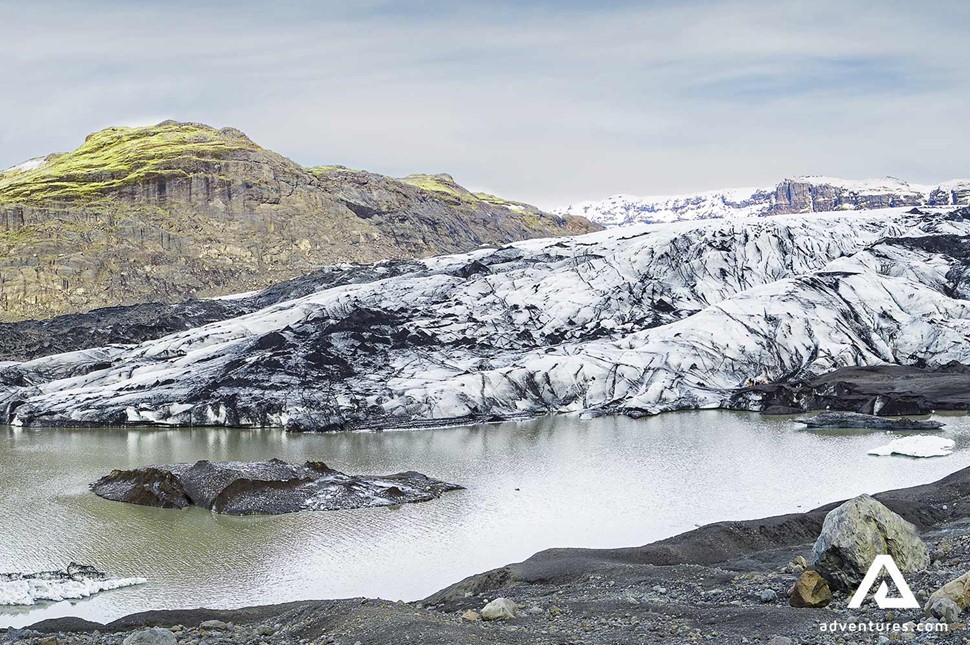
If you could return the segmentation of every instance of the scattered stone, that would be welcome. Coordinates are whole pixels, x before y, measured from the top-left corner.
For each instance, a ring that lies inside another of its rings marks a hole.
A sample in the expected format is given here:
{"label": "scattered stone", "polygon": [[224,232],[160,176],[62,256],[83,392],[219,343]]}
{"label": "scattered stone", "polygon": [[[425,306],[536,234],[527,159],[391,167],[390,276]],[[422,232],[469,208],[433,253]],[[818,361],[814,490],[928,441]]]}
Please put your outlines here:
{"label": "scattered stone", "polygon": [[930,563],[928,551],[913,525],[868,495],[860,495],[829,512],[824,521],[821,533],[814,546],[813,553],[813,568],[826,579],[833,589],[845,591],[855,590],[877,555],[890,554],[902,572],[915,572],[927,568]]}
{"label": "scattered stone", "polygon": [[481,615],[477,612],[473,610],[467,610],[461,614],[461,618],[466,621],[477,621],[481,620]]}
{"label": "scattered stone", "polygon": [[949,582],[931,594],[924,605],[924,610],[927,615],[939,616],[932,611],[934,605],[941,599],[947,599],[954,603],[958,609],[958,614],[966,609],[970,604],[970,571]]}
{"label": "scattered stone", "polygon": [[124,639],[123,645],[176,645],[177,641],[176,637],[170,630],[161,628],[154,627],[140,630],[131,634]]}
{"label": "scattered stone", "polygon": [[217,620],[208,620],[201,623],[200,626],[201,629],[212,631],[226,631],[229,629],[229,625],[223,621]]}
{"label": "scattered stone", "polygon": [[773,602],[777,599],[778,594],[772,589],[764,589],[760,594],[760,601],[765,604]]}
{"label": "scattered stone", "polygon": [[500,597],[488,603],[481,612],[481,618],[487,621],[500,620],[515,618],[518,608],[514,602],[506,598]]}
{"label": "scattered stone", "polygon": [[939,597],[928,604],[928,614],[948,624],[956,623],[962,610],[952,599],[945,597]]}
{"label": "scattered stone", "polygon": [[792,639],[788,637],[776,635],[770,638],[767,645],[793,645]]}
{"label": "scattered stone", "polygon": [[789,592],[788,597],[790,606],[798,608],[819,608],[827,606],[830,602],[832,597],[830,587],[824,578],[815,571],[806,569],[800,576]]}

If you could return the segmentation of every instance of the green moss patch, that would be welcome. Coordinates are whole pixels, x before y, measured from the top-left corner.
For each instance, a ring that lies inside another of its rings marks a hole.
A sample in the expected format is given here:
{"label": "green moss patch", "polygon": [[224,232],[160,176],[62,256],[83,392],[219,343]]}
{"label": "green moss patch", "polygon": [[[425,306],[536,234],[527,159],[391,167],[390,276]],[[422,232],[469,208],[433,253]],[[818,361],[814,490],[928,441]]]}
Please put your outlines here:
{"label": "green moss patch", "polygon": [[473,194],[460,186],[448,175],[413,174],[398,180],[403,183],[428,191],[448,195],[461,201],[477,201]]}
{"label": "green moss patch", "polygon": [[69,153],[50,156],[44,166],[26,171],[0,174],[0,202],[20,202],[25,203],[93,200],[123,188],[149,179],[188,176],[205,163],[233,158],[238,151],[259,151],[259,147],[239,132],[231,129],[219,130],[199,124],[188,124],[169,121],[150,127],[113,127],[91,134],[80,147]]}

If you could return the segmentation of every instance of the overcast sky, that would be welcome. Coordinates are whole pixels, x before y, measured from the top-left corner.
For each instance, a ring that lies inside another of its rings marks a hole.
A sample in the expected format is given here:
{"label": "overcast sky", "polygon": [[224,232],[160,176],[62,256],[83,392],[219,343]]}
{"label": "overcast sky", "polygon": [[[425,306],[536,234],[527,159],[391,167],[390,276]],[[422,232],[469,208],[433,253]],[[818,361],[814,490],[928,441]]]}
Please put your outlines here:
{"label": "overcast sky", "polygon": [[926,183],[970,175],[966,157],[970,140],[970,3],[919,1],[576,2],[571,0],[444,2],[389,0],[318,1],[35,1],[0,0],[0,168],[50,152],[74,149],[87,133],[111,125],[154,123],[167,118],[238,127],[258,143],[306,165],[334,163],[399,176],[414,172],[449,172],[463,185],[550,207],[619,193],[666,194],[736,186],[770,185],[787,175],[822,174],[853,178],[890,175]]}

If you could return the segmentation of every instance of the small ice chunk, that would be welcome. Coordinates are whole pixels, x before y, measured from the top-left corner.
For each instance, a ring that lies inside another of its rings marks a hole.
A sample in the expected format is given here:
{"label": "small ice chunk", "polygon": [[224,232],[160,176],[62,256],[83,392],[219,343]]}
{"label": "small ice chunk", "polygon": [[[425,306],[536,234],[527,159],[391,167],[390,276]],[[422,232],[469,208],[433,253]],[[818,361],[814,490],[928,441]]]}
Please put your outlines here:
{"label": "small ice chunk", "polygon": [[31,605],[41,601],[59,601],[85,598],[100,592],[131,586],[144,584],[148,581],[143,578],[113,578],[93,568],[72,563],[66,570],[26,574],[0,574],[0,606],[8,605]]}
{"label": "small ice chunk", "polygon": [[869,450],[868,454],[877,456],[902,455],[914,457],[923,457],[946,456],[952,453],[955,445],[955,440],[938,437],[923,435],[916,435],[893,440],[889,444]]}

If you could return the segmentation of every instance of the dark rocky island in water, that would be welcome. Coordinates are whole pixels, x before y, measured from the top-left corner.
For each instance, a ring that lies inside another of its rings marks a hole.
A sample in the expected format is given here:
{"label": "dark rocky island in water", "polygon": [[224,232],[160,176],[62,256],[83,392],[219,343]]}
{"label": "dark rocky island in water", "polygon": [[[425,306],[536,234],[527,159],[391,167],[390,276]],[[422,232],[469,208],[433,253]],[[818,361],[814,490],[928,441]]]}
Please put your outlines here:
{"label": "dark rocky island in water", "polygon": [[447,491],[464,489],[458,485],[433,479],[413,471],[381,476],[349,475],[330,468],[321,462],[310,462],[300,465],[273,459],[265,462],[212,462],[204,460],[196,463],[153,466],[130,470],[116,470],[91,485],[92,491],[105,499],[161,508],[184,508],[194,505],[219,513],[232,515],[281,514],[307,510],[336,510],[388,506],[433,500]]}
{"label": "dark rocky island in water", "polygon": [[892,419],[872,415],[849,412],[824,412],[812,417],[795,420],[811,428],[840,428],[863,429],[908,430],[939,430],[945,425],[937,421],[923,421],[906,418]]}

